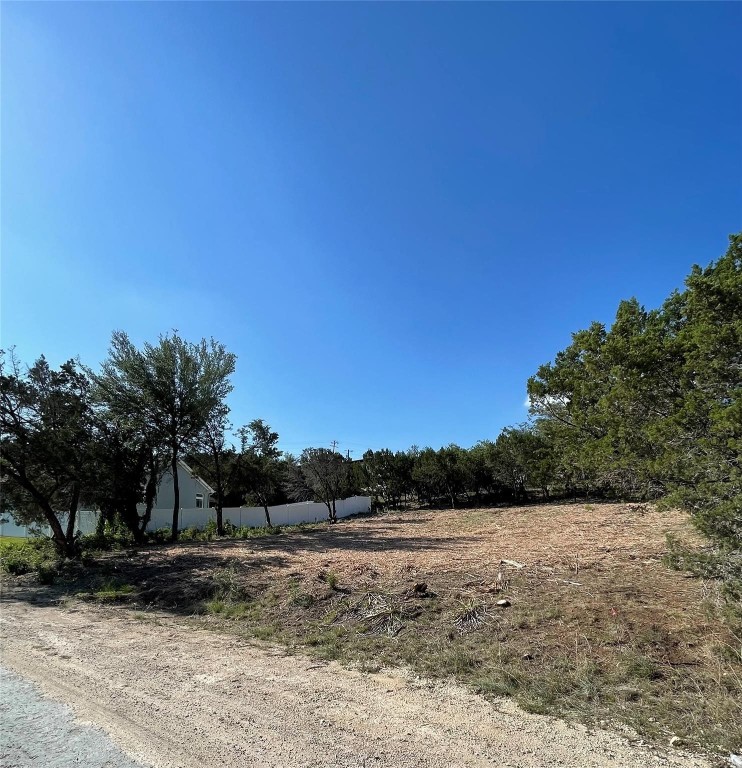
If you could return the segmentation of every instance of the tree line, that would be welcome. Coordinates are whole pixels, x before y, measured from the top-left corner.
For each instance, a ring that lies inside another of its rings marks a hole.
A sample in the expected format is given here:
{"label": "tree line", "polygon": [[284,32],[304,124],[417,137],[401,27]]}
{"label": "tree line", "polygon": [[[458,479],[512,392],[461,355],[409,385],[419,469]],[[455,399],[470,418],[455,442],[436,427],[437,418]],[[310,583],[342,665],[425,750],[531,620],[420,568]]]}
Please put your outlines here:
{"label": "tree line", "polygon": [[733,235],[725,255],[705,268],[694,266],[681,290],[672,292],[659,308],[648,311],[634,299],[621,301],[610,329],[597,322],[573,335],[571,344],[527,381],[531,410],[540,432],[555,451],[554,476],[563,484],[578,484],[625,497],[661,498],[688,511],[700,529],[718,543],[738,551],[742,542],[742,233]]}
{"label": "tree line", "polygon": [[218,532],[223,532],[222,508],[247,503],[262,506],[270,527],[270,505],[290,500],[312,499],[326,504],[330,521],[336,520],[335,501],[360,491],[373,495],[378,504],[397,508],[406,500],[451,506],[496,501],[520,501],[581,493],[628,499],[664,499],[687,510],[701,530],[724,547],[740,550],[742,518],[742,234],[731,236],[727,253],[704,269],[694,266],[682,290],[673,292],[659,308],[647,311],[634,298],[620,303],[611,328],[597,322],[573,334],[571,343],[527,380],[531,420],[467,449],[457,446],[368,451],[355,463],[330,448],[307,448],[297,457],[278,450],[279,435],[260,418],[233,430],[226,402],[236,357],[214,340],[189,343],[173,333],[138,349],[124,332],[114,332],[108,357],[96,372],[73,360],[53,371],[43,357],[25,369],[11,351],[0,358],[0,410],[3,504],[19,521],[47,522],[60,552],[74,554],[75,514],[82,506],[101,509],[101,520],[123,524],[139,542],[150,520],[159,480],[168,468],[176,486],[171,538],[177,538],[179,506],[176,465],[185,456],[213,487]]}
{"label": "tree line", "polygon": [[329,520],[336,520],[335,502],[354,489],[352,468],[345,458],[326,448],[308,448],[297,458],[278,450],[278,434],[259,418],[233,431],[225,399],[233,387],[230,380],[237,358],[214,339],[191,344],[176,333],[161,335],[157,343],[136,347],[124,331],[113,333],[108,357],[97,372],[72,359],[54,370],[43,356],[30,366],[24,366],[12,350],[0,353],[0,479],[2,483],[2,511],[20,523],[48,525],[59,554],[73,558],[79,551],[76,526],[79,509],[98,509],[101,530],[108,524],[124,526],[136,542],[144,541],[162,476],[169,471],[173,482],[172,541],[178,538],[180,503],[178,464],[187,457],[216,489],[215,508],[218,534],[224,533],[222,510],[226,504],[254,503],[264,507],[267,526],[271,525],[269,505],[290,499],[315,499],[327,504]]}
{"label": "tree line", "polygon": [[377,451],[364,454],[364,473],[372,489],[391,505],[410,492],[422,500],[447,499],[452,507],[460,500],[491,498],[527,500],[530,493],[570,495],[579,493],[623,499],[660,500],[687,510],[700,530],[727,551],[739,552],[742,546],[742,233],[731,236],[727,253],[704,268],[693,266],[682,290],[672,292],[659,308],[647,311],[635,298],[620,302],[611,328],[597,322],[573,334],[571,343],[527,381],[531,420],[528,424],[504,430],[494,442],[484,441],[467,450],[454,445],[438,450],[414,448],[406,452]]}

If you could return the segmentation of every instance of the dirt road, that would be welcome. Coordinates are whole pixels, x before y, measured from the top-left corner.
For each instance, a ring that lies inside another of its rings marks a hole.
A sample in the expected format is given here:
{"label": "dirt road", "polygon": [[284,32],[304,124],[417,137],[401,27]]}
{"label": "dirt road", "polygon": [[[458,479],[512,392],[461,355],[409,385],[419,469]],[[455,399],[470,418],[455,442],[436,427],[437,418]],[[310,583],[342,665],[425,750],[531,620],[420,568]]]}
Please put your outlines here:
{"label": "dirt road", "polygon": [[590,766],[709,766],[701,759],[675,752],[662,754],[607,731],[591,731],[548,718],[525,714],[506,700],[495,706],[455,685],[431,684],[400,673],[364,674],[299,656],[287,656],[281,649],[260,648],[234,637],[192,628],[164,614],[136,614],[120,609],[74,604],[64,608],[5,599],[0,611],[3,665],[40,685],[48,695],[72,706],[80,719],[100,725],[129,756],[156,767],[191,768],[293,766],[351,767],[372,766],[449,768],[453,766],[485,767]]}

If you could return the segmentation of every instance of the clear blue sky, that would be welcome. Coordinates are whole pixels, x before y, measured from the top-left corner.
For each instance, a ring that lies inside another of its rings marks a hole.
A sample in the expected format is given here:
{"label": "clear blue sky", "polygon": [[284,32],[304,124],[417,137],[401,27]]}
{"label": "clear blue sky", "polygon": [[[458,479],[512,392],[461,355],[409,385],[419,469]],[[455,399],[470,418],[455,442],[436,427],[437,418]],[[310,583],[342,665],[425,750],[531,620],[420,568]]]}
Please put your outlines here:
{"label": "clear blue sky", "polygon": [[3,3],[2,8],[2,340],[28,362],[43,352],[55,364],[78,354],[89,365],[104,359],[112,329],[124,328],[138,344],[174,327],[188,339],[214,336],[239,356],[231,404],[236,424],[261,416],[280,432],[285,450],[337,441],[341,450],[475,442],[525,418],[525,380],[592,320],[610,321],[619,300],[633,295],[650,308],[679,286],[693,262],[706,263],[725,252],[728,234],[742,227],[742,3],[348,4]]}

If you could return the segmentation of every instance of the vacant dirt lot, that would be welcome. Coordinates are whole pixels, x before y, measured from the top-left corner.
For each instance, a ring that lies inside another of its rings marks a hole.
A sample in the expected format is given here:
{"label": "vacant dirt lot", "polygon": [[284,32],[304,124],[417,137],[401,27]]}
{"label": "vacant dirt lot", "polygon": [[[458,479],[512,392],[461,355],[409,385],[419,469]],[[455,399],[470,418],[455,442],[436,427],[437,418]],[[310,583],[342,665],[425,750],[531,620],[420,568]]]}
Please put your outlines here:
{"label": "vacant dirt lot", "polygon": [[[738,631],[719,598],[717,586],[670,570],[662,562],[667,532],[694,541],[684,516],[638,505],[605,504],[394,513],[258,539],[186,544],[103,555],[92,567],[51,587],[32,586],[30,575],[7,584],[3,608],[4,657],[9,665],[77,705],[83,714],[110,729],[129,751],[163,765],[570,765],[645,765],[668,760],[677,765],[705,765],[699,752],[718,753],[742,745],[742,648]],[[509,695],[530,712],[552,714],[589,724],[596,731],[523,712],[499,697]],[[255,638],[273,643],[256,649]]]}

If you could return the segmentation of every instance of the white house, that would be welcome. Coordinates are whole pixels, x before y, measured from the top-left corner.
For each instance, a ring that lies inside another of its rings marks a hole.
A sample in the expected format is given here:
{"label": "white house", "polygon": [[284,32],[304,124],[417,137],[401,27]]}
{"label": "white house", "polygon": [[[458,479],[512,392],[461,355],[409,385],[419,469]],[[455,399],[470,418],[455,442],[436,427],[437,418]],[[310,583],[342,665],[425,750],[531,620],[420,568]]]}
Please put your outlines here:
{"label": "white house", "polygon": [[[183,461],[179,459],[178,466],[179,498],[179,507],[186,509],[210,508],[210,496],[216,492]],[[174,501],[174,494],[172,473],[169,469],[163,476],[158,486],[154,508],[159,509],[172,509]]]}

